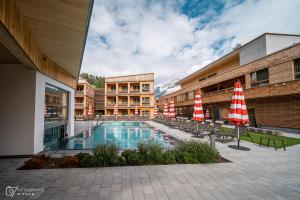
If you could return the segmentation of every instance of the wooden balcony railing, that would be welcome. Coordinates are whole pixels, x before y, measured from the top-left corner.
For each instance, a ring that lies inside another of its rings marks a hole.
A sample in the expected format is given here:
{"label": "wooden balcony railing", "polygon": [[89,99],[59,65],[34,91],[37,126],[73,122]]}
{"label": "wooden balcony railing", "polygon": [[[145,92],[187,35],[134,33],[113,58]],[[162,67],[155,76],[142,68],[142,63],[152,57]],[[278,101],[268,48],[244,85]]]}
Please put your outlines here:
{"label": "wooden balcony railing", "polygon": [[140,90],[130,90],[130,93],[136,93],[134,94],[139,93],[140,93]]}
{"label": "wooden balcony railing", "polygon": [[142,102],[142,106],[150,106],[150,102]]}
{"label": "wooden balcony railing", "polygon": [[123,94],[128,93],[128,90],[119,90],[118,93]]}
{"label": "wooden balcony railing", "polygon": [[128,106],[128,102],[119,102],[118,105],[121,106]]}
{"label": "wooden balcony railing", "polygon": [[75,103],[75,108],[84,108],[84,103]]}
{"label": "wooden balcony railing", "polygon": [[107,106],[115,106],[117,104],[115,103],[107,103]]}
{"label": "wooden balcony railing", "polygon": [[130,103],[130,106],[140,106],[140,103]]}
{"label": "wooden balcony railing", "polygon": [[80,91],[76,90],[75,94],[79,95],[83,95],[84,93],[84,91]]}
{"label": "wooden balcony railing", "polygon": [[107,94],[116,94],[116,90],[107,90]]}

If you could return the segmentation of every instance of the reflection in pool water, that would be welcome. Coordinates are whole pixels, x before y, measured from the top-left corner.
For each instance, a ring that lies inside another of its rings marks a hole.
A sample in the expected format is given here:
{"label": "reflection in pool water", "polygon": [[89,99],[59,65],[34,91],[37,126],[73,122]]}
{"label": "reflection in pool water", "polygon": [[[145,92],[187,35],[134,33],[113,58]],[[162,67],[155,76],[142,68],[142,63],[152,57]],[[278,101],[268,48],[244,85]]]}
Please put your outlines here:
{"label": "reflection in pool water", "polygon": [[145,142],[151,140],[153,140],[160,144],[165,148],[172,147],[175,143],[174,138],[159,130],[151,127],[143,122],[105,122],[100,125],[89,131],[86,131],[80,134],[73,138],[69,139],[66,145],[66,149],[93,149],[96,145],[101,144],[108,142],[112,143],[116,145],[121,149],[132,149],[136,148],[140,142]]}

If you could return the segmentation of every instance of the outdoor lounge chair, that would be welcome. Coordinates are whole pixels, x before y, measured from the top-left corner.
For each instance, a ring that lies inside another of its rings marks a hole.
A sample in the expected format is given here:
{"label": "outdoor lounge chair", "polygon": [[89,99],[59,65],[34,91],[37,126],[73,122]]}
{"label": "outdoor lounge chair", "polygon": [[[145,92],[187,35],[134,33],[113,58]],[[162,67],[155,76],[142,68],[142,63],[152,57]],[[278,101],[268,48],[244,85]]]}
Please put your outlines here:
{"label": "outdoor lounge chair", "polygon": [[[225,130],[220,128],[220,129],[215,131],[216,136],[217,140],[223,142],[228,141],[232,141],[236,136],[237,138],[237,125],[235,128],[229,131],[225,131]],[[252,137],[251,137],[247,131],[247,127],[245,126],[239,126],[239,128],[240,136],[245,135],[246,135],[253,141]]]}

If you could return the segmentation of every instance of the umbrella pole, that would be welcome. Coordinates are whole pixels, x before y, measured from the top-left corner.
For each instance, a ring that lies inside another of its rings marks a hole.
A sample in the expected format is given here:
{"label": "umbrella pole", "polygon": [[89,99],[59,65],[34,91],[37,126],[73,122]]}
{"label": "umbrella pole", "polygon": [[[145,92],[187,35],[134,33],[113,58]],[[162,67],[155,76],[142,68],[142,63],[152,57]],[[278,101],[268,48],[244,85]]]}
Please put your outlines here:
{"label": "umbrella pole", "polygon": [[197,120],[197,138],[199,135],[199,122]]}
{"label": "umbrella pole", "polygon": [[238,147],[239,149],[240,139],[240,134],[239,129],[239,125],[237,125],[237,129],[238,137],[238,142],[237,140],[238,144],[237,143]]}

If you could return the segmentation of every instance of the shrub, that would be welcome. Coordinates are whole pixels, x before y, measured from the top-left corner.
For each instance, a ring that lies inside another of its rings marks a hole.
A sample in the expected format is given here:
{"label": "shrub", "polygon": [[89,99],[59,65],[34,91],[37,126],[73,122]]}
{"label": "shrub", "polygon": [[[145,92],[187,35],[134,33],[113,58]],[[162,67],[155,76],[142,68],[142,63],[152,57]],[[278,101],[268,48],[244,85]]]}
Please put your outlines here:
{"label": "shrub", "polygon": [[143,164],[143,160],[140,155],[138,151],[136,150],[126,150],[122,152],[122,155],[125,159],[127,165],[141,165]]}
{"label": "shrub", "polygon": [[162,163],[162,159],[163,149],[161,145],[153,141],[148,141],[150,142],[140,143],[138,146],[138,153],[140,154],[140,158],[142,159],[144,164],[160,164]]}
{"label": "shrub", "polygon": [[162,164],[176,164],[176,160],[175,151],[171,150],[166,150],[168,151],[163,152],[162,157]]}
{"label": "shrub", "polygon": [[35,157],[31,159],[24,162],[24,169],[41,169],[45,168],[46,162],[44,160],[37,158],[36,159]]}
{"label": "shrub", "polygon": [[96,146],[93,152],[94,157],[95,161],[95,165],[98,167],[113,166],[117,161],[117,152],[118,154],[117,148],[115,145],[108,143],[107,143]]}
{"label": "shrub", "polygon": [[117,166],[125,166],[126,165],[126,161],[124,157],[120,156],[117,156],[117,158],[115,164]]}
{"label": "shrub", "polygon": [[95,165],[95,161],[94,156],[93,156],[89,154],[85,155],[83,158],[82,156],[80,160],[79,158],[80,162],[79,160],[80,164],[79,162],[80,167],[94,167]]}
{"label": "shrub", "polygon": [[62,163],[61,162],[61,167],[68,168],[74,167],[78,167],[79,165],[79,159],[75,156],[66,156],[65,158],[64,156]]}
{"label": "shrub", "polygon": [[49,161],[50,157],[49,155],[47,156],[44,154],[37,154],[36,156],[35,154],[33,158],[40,159],[40,160]]}
{"label": "shrub", "polygon": [[210,163],[215,162],[220,158],[219,153],[215,150],[210,148],[210,147],[207,143],[203,143],[195,141],[189,141],[187,142],[183,142],[176,146],[175,151],[176,155],[176,159],[178,163]]}
{"label": "shrub", "polygon": [[80,161],[91,154],[87,153],[84,153],[80,152],[81,153],[76,154],[76,156],[79,160]]}

